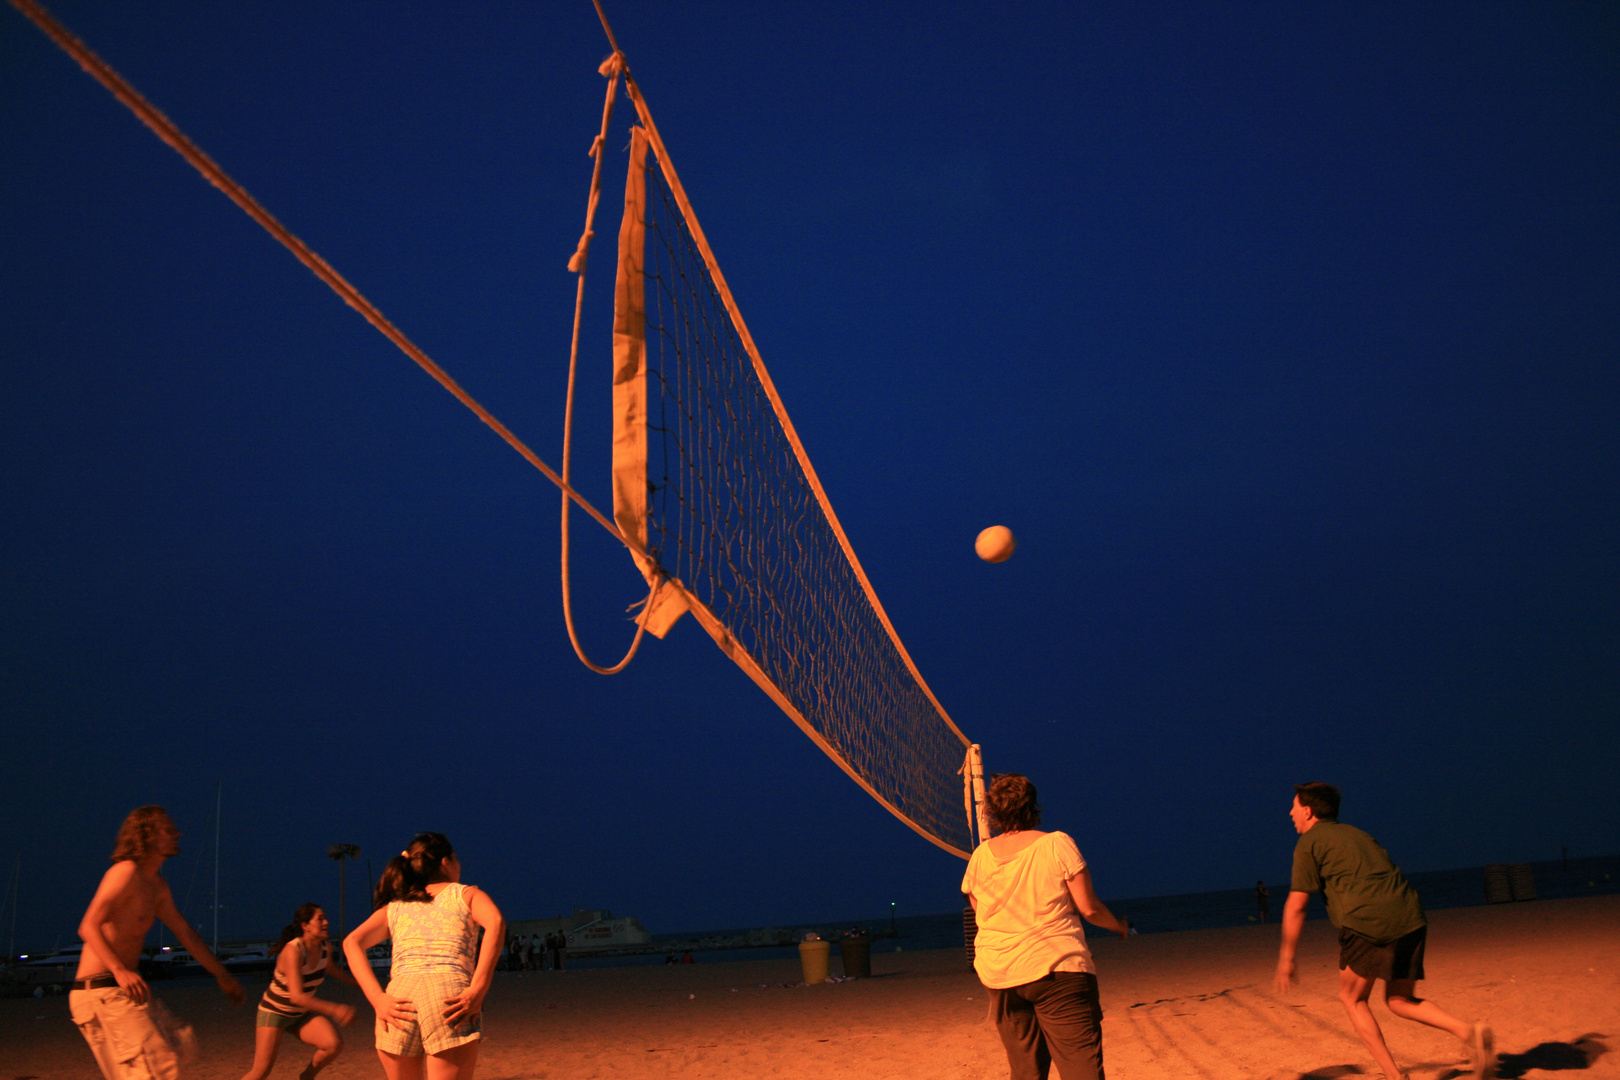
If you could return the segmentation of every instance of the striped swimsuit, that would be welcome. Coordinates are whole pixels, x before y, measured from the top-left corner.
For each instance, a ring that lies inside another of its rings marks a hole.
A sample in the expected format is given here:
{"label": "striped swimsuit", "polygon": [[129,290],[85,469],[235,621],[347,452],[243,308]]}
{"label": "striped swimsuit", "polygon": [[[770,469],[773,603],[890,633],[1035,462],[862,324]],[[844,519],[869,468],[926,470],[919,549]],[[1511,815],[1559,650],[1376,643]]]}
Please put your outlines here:
{"label": "striped swimsuit", "polygon": [[[263,995],[259,1004],[259,1010],[292,1020],[306,1016],[310,1011],[294,1005],[290,999],[288,986],[278,963],[273,972],[271,983]],[[311,968],[307,948],[300,939],[298,943],[299,955],[299,967],[304,991],[311,994],[325,981],[327,967],[327,956],[325,947]]]}

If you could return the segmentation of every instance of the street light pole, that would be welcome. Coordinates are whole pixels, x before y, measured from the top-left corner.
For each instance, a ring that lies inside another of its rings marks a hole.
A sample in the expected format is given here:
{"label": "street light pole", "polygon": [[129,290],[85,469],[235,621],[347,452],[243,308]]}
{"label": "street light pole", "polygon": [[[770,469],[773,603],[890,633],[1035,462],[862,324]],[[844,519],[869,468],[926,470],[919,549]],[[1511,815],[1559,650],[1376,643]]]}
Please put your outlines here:
{"label": "street light pole", "polygon": [[340,930],[339,935],[340,941],[346,932],[346,907],[344,863],[346,859],[354,859],[358,857],[361,849],[358,845],[343,843],[335,843],[328,846],[327,856],[338,862],[340,870]]}

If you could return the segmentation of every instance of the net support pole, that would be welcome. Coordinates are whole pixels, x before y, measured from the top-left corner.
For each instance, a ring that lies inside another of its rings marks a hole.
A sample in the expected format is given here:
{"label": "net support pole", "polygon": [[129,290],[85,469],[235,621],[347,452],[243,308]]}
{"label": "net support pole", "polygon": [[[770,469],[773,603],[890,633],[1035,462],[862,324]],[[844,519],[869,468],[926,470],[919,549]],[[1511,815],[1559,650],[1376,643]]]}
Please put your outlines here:
{"label": "net support pole", "polygon": [[982,752],[979,744],[971,744],[968,749],[967,758],[967,780],[971,788],[974,820],[977,827],[977,839],[980,844],[989,839],[991,834],[987,807],[985,803],[985,790]]}

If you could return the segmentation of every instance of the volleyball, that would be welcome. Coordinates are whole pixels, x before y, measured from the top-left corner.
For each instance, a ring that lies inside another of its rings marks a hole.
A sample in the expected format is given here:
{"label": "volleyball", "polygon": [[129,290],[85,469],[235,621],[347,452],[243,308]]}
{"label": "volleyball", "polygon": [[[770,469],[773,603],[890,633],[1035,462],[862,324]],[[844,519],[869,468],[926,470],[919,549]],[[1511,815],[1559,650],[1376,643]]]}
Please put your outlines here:
{"label": "volleyball", "polygon": [[1016,541],[1010,529],[1004,526],[997,525],[986,528],[978,534],[974,545],[976,553],[982,560],[993,563],[1003,562],[1012,555],[1016,547]]}

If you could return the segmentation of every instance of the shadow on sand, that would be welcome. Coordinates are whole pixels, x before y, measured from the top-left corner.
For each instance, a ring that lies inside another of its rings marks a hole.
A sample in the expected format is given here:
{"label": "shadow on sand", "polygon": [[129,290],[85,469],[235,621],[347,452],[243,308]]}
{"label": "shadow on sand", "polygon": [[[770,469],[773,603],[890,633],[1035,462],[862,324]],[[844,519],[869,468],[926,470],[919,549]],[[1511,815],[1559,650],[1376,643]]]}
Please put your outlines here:
{"label": "shadow on sand", "polygon": [[1548,1042],[1540,1044],[1522,1053],[1501,1053],[1498,1058],[1496,1075],[1502,1080],[1517,1080],[1532,1070],[1556,1071],[1587,1069],[1609,1049],[1600,1039],[1608,1037],[1597,1033],[1591,1033],[1579,1037],[1572,1042]]}

